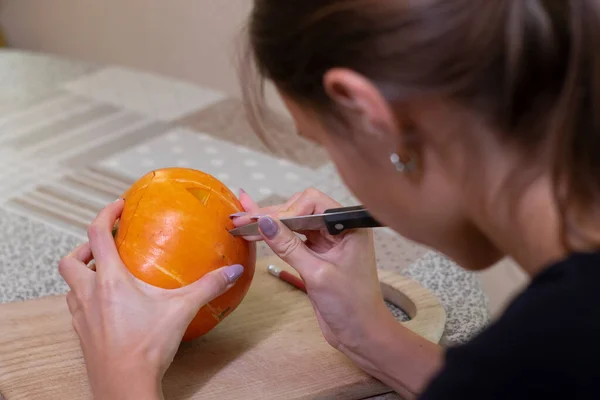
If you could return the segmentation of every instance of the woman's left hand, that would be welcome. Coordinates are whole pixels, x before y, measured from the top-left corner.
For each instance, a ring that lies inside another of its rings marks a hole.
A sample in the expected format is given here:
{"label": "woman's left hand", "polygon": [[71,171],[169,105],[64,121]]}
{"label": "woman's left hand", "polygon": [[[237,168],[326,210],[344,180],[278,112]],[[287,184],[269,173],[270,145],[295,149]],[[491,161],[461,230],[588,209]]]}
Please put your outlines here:
{"label": "woman's left hand", "polygon": [[[73,326],[79,337],[94,398],[124,399],[128,398],[162,399],[161,384],[163,376],[173,359],[188,325],[201,307],[229,289],[244,270],[241,266],[225,267],[210,273],[197,282],[176,290],[167,290],[148,285],[135,278],[122,263],[112,235],[112,229],[123,208],[124,200],[119,200],[101,211],[88,230],[89,242],[80,246],[60,261],[59,266],[60,273],[71,289],[67,296],[68,307],[73,317]],[[91,260],[95,260],[95,271],[88,267]]]}

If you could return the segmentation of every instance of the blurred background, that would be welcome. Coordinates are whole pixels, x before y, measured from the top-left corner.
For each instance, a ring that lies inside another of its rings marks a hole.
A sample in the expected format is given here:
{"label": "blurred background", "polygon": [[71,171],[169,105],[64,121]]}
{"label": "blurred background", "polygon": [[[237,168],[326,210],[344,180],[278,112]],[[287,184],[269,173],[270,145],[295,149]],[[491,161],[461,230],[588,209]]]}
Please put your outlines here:
{"label": "blurred background", "polygon": [[[0,106],[11,109],[13,103],[23,102],[24,107],[34,103],[33,96],[47,96],[55,87],[39,80],[40,90],[33,86],[39,74],[50,69],[58,85],[75,80],[109,66],[111,75],[106,72],[101,79],[126,80],[130,78],[121,68],[131,71],[150,72],[154,78],[145,77],[140,85],[159,86],[168,81],[174,85],[171,92],[192,93],[181,102],[196,101],[207,93],[214,97],[209,103],[216,104],[218,100],[239,98],[239,85],[234,61],[242,27],[253,2],[247,0],[101,0],[0,0],[0,42],[3,47],[0,53]],[[477,276],[488,298],[492,315],[496,316],[510,298],[526,281],[524,276],[509,260]],[[101,93],[94,85],[101,86],[100,81],[82,82],[65,86],[74,94],[151,116],[152,112],[132,100],[124,101],[125,94],[113,101],[111,95]],[[317,172],[318,180],[301,180],[319,186],[333,196],[337,193],[330,175],[334,173],[324,160],[314,160],[302,165]],[[197,110],[178,110],[160,118],[163,122],[182,124],[191,129],[210,129],[201,123],[201,116],[190,119]],[[403,242],[395,247],[400,251],[389,256],[388,264],[400,259],[411,262],[423,255],[410,245]],[[290,144],[277,155],[302,164],[304,155],[289,152],[289,147],[298,148],[297,140],[289,136],[280,136],[277,143]],[[13,210],[24,210],[26,202],[40,201],[39,188],[34,196],[18,193],[20,197],[6,196]],[[227,137],[230,142],[247,145],[250,149],[264,151],[258,144]],[[281,113],[285,113],[276,95],[269,93],[270,104]],[[268,200],[272,190],[265,186],[256,186],[256,193]],[[103,167],[116,167],[120,161],[112,159],[104,162]],[[207,168],[220,167],[224,160],[213,159]],[[286,172],[287,178],[302,175],[304,170]],[[150,168],[154,161],[143,158],[138,163]],[[264,172],[253,172],[252,179],[264,179]],[[136,150],[137,154],[148,153],[150,144]],[[302,143],[307,154],[316,152],[309,144]],[[181,153],[186,145],[172,148],[174,153]],[[220,177],[224,179],[233,173],[220,171]],[[216,144],[209,153],[223,151]],[[204,94],[198,94],[192,86],[202,88]],[[101,178],[119,180],[108,173]],[[185,166],[186,161],[180,157],[177,162]],[[44,200],[50,202],[46,189]],[[351,196],[344,192],[344,196],[351,202]],[[0,118],[0,134],[4,122]],[[170,139],[175,140],[177,136],[171,133]],[[122,83],[121,87],[127,88],[129,83]],[[286,192],[277,194],[285,198]]]}
{"label": "blurred background", "polygon": [[1,22],[5,37],[11,46],[35,51],[48,52],[82,60],[138,68],[178,78],[225,92],[233,95],[239,93],[235,67],[231,60],[235,50],[235,41],[252,4],[250,0],[203,0],[199,1],[183,0],[158,1],[154,0],[2,0],[1,5]]}

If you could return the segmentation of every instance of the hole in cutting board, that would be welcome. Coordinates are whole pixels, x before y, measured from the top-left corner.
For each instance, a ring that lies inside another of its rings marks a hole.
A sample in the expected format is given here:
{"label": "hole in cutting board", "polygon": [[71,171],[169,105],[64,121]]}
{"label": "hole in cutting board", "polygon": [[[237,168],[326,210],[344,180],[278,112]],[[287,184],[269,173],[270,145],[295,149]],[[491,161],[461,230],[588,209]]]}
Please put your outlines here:
{"label": "hole in cutting board", "polygon": [[411,320],[411,319],[407,313],[403,310],[397,306],[390,302],[389,303],[386,299],[385,303],[388,309],[392,313],[396,320],[400,321],[401,322],[406,322]]}
{"label": "hole in cutting board", "polygon": [[396,319],[402,322],[406,322],[409,321],[416,316],[416,306],[413,301],[404,294],[396,291],[389,285],[383,282],[380,282],[383,296],[387,307]]}

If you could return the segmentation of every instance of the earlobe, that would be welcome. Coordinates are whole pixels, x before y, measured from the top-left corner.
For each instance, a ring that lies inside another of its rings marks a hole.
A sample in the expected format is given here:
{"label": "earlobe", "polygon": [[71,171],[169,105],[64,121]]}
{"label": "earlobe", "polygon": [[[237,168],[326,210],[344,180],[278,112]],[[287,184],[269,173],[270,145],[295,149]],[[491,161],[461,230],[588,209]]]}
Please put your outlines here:
{"label": "earlobe", "polygon": [[391,153],[390,158],[391,163],[393,164],[397,172],[404,173],[408,173],[416,171],[416,160],[413,156],[406,162],[402,161],[398,153]]}

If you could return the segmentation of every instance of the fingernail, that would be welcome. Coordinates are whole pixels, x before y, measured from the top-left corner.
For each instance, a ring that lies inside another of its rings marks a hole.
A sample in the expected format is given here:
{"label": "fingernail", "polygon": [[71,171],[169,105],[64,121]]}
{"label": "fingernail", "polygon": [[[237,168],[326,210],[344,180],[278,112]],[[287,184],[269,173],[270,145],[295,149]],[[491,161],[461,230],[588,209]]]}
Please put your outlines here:
{"label": "fingernail", "polygon": [[224,268],[223,270],[224,274],[228,277],[229,283],[233,283],[238,279],[240,278],[244,271],[244,267],[241,265],[238,264],[230,266]]}
{"label": "fingernail", "polygon": [[247,215],[247,212],[238,212],[233,214],[232,214],[228,217],[232,219],[234,218],[241,217]]}
{"label": "fingernail", "polygon": [[269,239],[274,238],[277,234],[279,229],[278,225],[275,220],[270,217],[266,216],[259,219],[258,224],[261,232]]}
{"label": "fingernail", "polygon": [[266,215],[258,215],[250,217],[251,220],[260,220],[258,219],[268,216]]}

